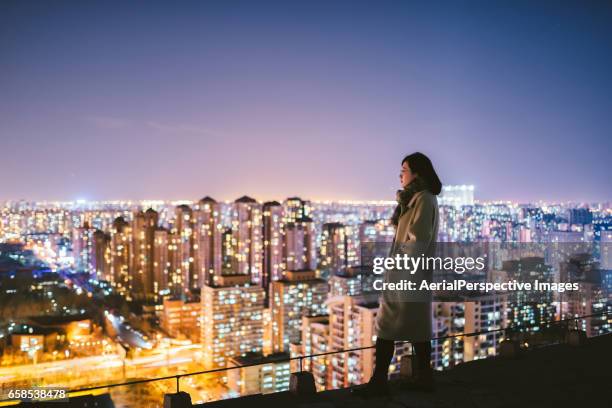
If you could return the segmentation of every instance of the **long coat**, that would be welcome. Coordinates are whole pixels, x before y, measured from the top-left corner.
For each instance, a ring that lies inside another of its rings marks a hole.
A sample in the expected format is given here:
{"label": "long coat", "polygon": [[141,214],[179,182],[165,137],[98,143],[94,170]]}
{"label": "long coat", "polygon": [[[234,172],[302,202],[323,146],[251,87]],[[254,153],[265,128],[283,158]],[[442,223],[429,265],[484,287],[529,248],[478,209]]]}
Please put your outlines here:
{"label": "long coat", "polygon": [[[432,316],[431,293],[418,292],[413,295],[409,292],[402,293],[399,301],[396,294],[383,291],[376,319],[376,331],[378,337],[388,340],[408,340],[414,342],[430,341],[432,335]],[[439,217],[437,199],[431,192],[425,190],[415,194],[411,200],[404,214],[400,217],[395,236],[392,253],[398,245],[406,244],[414,250],[407,250],[410,256],[434,256],[438,230],[438,221]],[[421,279],[430,280],[431,272],[420,270],[414,275]],[[394,271],[386,271],[384,279],[389,282],[389,275]],[[420,250],[416,253],[417,246]]]}

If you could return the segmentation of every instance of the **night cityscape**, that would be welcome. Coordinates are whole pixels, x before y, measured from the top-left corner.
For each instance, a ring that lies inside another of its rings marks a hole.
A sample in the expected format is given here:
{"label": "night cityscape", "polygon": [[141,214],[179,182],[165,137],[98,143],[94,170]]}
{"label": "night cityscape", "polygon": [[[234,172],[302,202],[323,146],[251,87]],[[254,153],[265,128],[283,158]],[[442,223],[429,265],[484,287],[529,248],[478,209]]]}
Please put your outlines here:
{"label": "night cityscape", "polygon": [[[390,202],[315,202],[296,197],[262,203],[245,195],[232,202],[217,201],[208,196],[196,202],[5,202],[0,215],[0,259],[2,294],[0,306],[3,386],[26,384],[61,385],[71,389],[246,364],[258,360],[268,371],[263,377],[233,370],[247,380],[239,381],[228,372],[184,378],[180,388],[187,390],[195,403],[257,393],[287,391],[292,367],[287,358],[371,345],[374,336],[372,318],[376,311],[376,298],[360,293],[360,242],[391,240],[394,230],[388,221],[394,204]],[[605,245],[612,242],[612,208],[608,205],[482,203],[474,200],[474,186],[447,186],[440,199],[442,228],[437,239],[441,242],[540,242],[559,243],[592,242],[602,245],[601,258],[583,260],[580,267],[599,272],[587,278],[588,293],[564,300],[562,311],[558,299],[533,307],[483,295],[442,302],[433,308],[437,334],[451,335],[482,329],[519,326],[611,311],[610,292],[612,285],[612,254]],[[372,368],[371,349],[346,358],[341,355],[310,362],[319,390],[343,388],[364,382]],[[432,365],[442,371],[464,362],[498,354],[501,337],[455,340],[438,343]],[[110,394],[119,406],[143,406],[148,402],[160,402],[175,384],[159,381],[139,386],[119,387]],[[611,331],[609,317],[580,318],[579,324],[591,337]],[[517,259],[534,270],[544,263],[544,258]],[[357,333],[350,334],[351,322],[361,325]]]}
{"label": "night cityscape", "polygon": [[[304,408],[348,406],[360,400],[351,393],[375,374],[381,294],[372,288],[372,248],[395,246],[399,228],[393,217],[415,208],[402,202],[403,176],[406,154],[423,151],[431,160],[443,185],[436,201],[432,242],[460,257],[461,245],[478,245],[488,253],[485,271],[461,275],[468,282],[534,281],[573,285],[580,290],[538,292],[436,290],[431,304],[431,360],[425,363],[438,379],[439,389],[425,397],[392,388],[392,401],[402,406],[470,407],[607,405],[602,386],[609,377],[612,313],[612,231],[610,91],[612,87],[612,5],[608,2],[419,2],[405,1],[222,2],[8,1],[0,2],[0,340],[0,407],[243,407],[250,404],[285,407],[299,401]],[[392,387],[415,376],[415,347],[397,338],[387,377]],[[58,402],[25,394],[50,389]],[[388,406],[377,400],[361,407]]]}

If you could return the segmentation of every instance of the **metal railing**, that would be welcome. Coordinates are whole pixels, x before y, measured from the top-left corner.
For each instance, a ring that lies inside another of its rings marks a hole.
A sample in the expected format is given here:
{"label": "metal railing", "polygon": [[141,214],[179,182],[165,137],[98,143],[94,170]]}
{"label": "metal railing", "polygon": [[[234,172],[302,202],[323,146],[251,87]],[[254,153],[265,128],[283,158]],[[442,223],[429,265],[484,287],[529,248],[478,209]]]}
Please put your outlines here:
{"label": "metal railing", "polygon": [[[261,362],[193,372],[146,379],[136,380],[129,381],[82,388],[68,391],[69,394],[81,393],[108,388],[133,385],[174,379],[176,382],[176,392],[180,392],[180,378],[215,373],[256,366],[266,364],[299,361],[299,371],[303,370],[303,360],[336,354],[355,352],[365,350],[374,349],[376,345],[372,345],[348,349],[338,350],[334,350],[327,352],[301,356],[290,357],[282,359],[276,359],[271,362]],[[473,337],[481,335],[503,332],[506,336],[510,332],[518,333],[521,330],[544,326],[548,327],[562,325],[567,323],[569,328],[569,322],[576,322],[576,328],[579,320],[595,317],[600,317],[608,315],[608,310],[600,313],[578,316],[570,318],[537,323],[516,327],[511,327],[467,333],[462,333],[432,338],[431,341],[437,341],[465,337]],[[409,344],[411,341],[397,341],[396,344]]]}

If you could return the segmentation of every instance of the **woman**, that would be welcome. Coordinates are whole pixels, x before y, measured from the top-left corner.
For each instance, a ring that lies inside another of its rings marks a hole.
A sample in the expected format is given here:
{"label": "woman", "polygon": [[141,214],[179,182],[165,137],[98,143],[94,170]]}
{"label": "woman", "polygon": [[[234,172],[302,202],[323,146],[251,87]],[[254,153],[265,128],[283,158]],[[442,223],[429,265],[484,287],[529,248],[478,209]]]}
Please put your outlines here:
{"label": "woman", "polygon": [[[380,300],[380,304],[376,318],[376,362],[374,372],[368,384],[356,392],[364,397],[385,394],[388,389],[388,369],[394,353],[394,341],[411,341],[414,351],[412,389],[433,390],[433,372],[430,364],[432,323],[431,293],[402,293],[399,299],[395,293],[384,291]],[[430,160],[424,154],[416,152],[403,158],[400,179],[403,189],[397,192],[398,204],[392,217],[392,222],[396,228],[392,251],[406,253],[410,256],[434,256],[438,227],[438,206],[436,196],[440,193],[442,186]],[[429,280],[430,272],[421,270],[415,275],[420,279]],[[385,275],[391,274],[395,271],[386,271]]]}

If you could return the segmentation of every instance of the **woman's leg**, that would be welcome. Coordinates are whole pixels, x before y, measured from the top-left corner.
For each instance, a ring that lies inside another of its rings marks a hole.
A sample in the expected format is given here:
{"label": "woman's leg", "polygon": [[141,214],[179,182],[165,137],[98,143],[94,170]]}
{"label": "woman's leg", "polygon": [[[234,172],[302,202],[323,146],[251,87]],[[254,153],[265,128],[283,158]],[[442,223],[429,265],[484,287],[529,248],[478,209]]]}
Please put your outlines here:
{"label": "woman's leg", "polygon": [[386,382],[388,379],[388,371],[394,352],[395,347],[394,344],[394,340],[388,340],[377,337],[375,349],[376,351],[376,357],[374,373],[373,373],[371,381],[376,382]]}
{"label": "woman's leg", "polygon": [[351,390],[352,394],[359,397],[368,398],[380,396],[388,394],[388,371],[394,352],[394,340],[388,340],[377,337],[375,349],[376,350],[375,367],[372,377],[365,386]]}
{"label": "woman's leg", "polygon": [[417,342],[413,343],[415,354],[416,359],[416,364],[413,366],[415,373],[414,373],[418,380],[428,381],[432,379],[433,372],[431,366],[431,355],[432,349],[430,340],[425,342]]}

